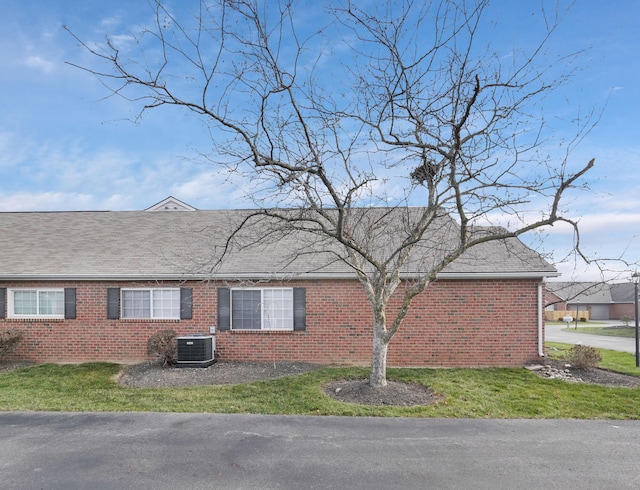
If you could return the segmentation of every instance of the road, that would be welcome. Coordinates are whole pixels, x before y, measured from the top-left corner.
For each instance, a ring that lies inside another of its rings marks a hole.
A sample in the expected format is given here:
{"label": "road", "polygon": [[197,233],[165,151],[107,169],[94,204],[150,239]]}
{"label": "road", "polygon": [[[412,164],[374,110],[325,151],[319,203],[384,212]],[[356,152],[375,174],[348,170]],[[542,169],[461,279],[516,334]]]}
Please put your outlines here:
{"label": "road", "polygon": [[[560,488],[572,490],[640,488],[640,421],[394,419],[201,414],[115,413],[36,413],[12,412],[0,414],[0,487],[4,489],[287,489],[465,489]],[[562,332],[563,326],[546,326],[546,340],[635,352],[635,340]]]}
{"label": "road", "polygon": [[156,413],[12,413],[0,413],[0,487],[4,489],[306,489],[511,489],[515,488],[610,489],[640,489],[640,421],[520,420],[472,420],[324,417]]}
{"label": "road", "polygon": [[[548,341],[572,344],[581,344],[599,348],[614,350],[624,352],[635,353],[635,338],[610,337],[597,335],[593,335],[575,332],[568,332],[562,331],[566,325],[553,325],[545,325],[545,340]],[[612,325],[619,325],[620,321],[611,322]]]}

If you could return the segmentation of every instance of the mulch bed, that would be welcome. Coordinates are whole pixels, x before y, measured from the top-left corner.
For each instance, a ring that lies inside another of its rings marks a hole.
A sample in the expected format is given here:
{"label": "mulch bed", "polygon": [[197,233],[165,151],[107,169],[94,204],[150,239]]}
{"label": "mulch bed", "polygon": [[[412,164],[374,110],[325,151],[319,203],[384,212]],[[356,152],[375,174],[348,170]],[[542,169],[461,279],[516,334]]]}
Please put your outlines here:
{"label": "mulch bed", "polygon": [[343,402],[380,406],[405,406],[428,405],[438,401],[442,398],[437,395],[429,388],[417,383],[408,383],[388,381],[387,386],[379,388],[371,387],[367,379],[359,380],[341,380],[327,384],[324,388],[326,394],[330,397]]}
{"label": "mulch bed", "polygon": [[180,387],[206,385],[218,385],[248,383],[256,381],[273,379],[286,376],[297,375],[325,367],[317,364],[296,362],[259,363],[227,362],[215,363],[207,368],[190,368],[162,367],[160,363],[153,361],[127,366],[120,374],[118,380],[120,385],[132,387]]}
{"label": "mulch bed", "polygon": [[[162,367],[158,362],[148,362],[126,367],[120,375],[118,381],[122,386],[139,387],[177,387],[207,385],[216,385],[246,383],[300,374],[325,367],[317,364],[296,362],[256,363],[229,362],[217,363],[205,368],[182,368]],[[362,380],[342,380],[333,382],[325,386],[325,393],[332,398],[345,402],[372,405],[407,406],[431,404],[440,399],[430,389],[419,384],[389,381],[387,387],[375,389],[369,386],[367,378]]]}
{"label": "mulch bed", "polygon": [[[296,362],[260,363],[225,362],[216,363],[206,368],[181,368],[163,367],[157,362],[152,361],[124,367],[117,377],[119,385],[131,387],[181,387],[209,385],[239,384],[301,374],[327,366],[317,364]],[[330,382],[324,388],[326,395],[340,401],[359,404],[382,406],[405,406],[428,405],[436,402],[441,398],[429,388],[417,383],[408,383],[389,381],[385,388],[372,388],[366,379],[347,379]],[[603,369],[575,369],[567,366],[564,361],[547,360],[546,365],[560,375],[557,379],[569,382],[588,383],[614,387],[640,388],[640,378]],[[31,362],[19,361],[2,361],[0,365],[0,372],[35,365]],[[541,376],[546,376],[543,371],[532,371]]]}
{"label": "mulch bed", "polygon": [[[565,381],[583,383],[594,384],[612,387],[617,387],[640,388],[640,377],[625,374],[599,368],[583,369],[574,368],[565,361],[561,360],[548,360],[544,363],[555,370],[561,375],[565,373],[569,375]],[[543,371],[533,371],[541,376],[546,377]]]}
{"label": "mulch bed", "polygon": [[23,368],[32,366],[36,364],[36,363],[29,361],[0,361],[0,372]]}

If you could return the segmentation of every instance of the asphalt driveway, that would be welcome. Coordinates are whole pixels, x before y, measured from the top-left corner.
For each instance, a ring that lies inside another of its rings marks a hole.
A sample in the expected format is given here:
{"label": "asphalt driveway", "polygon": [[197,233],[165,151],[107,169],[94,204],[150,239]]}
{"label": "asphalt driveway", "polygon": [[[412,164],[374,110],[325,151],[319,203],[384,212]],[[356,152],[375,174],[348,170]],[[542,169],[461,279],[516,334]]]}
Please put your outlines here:
{"label": "asphalt driveway", "polygon": [[[631,338],[616,337],[612,337],[574,332],[566,332],[562,330],[567,327],[564,325],[545,325],[545,340],[548,341],[565,343],[570,344],[581,344],[593,347],[619,351],[624,352],[635,353],[635,339]],[[610,322],[613,325],[619,325],[620,321]]]}
{"label": "asphalt driveway", "polygon": [[635,421],[399,419],[200,414],[116,413],[0,413],[0,486],[4,489],[193,489],[501,489],[525,488],[600,489],[640,489],[640,422]]}

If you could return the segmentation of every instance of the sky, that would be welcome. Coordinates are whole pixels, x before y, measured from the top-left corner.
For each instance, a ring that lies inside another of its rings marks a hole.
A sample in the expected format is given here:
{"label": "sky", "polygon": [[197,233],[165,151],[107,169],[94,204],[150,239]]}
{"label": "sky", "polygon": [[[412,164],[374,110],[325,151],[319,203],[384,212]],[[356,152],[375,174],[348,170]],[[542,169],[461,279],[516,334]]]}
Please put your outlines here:
{"label": "sky", "polygon": [[[211,148],[210,136],[196,116],[173,109],[151,111],[135,123],[136,107],[119,97],[110,97],[106,88],[94,77],[67,62],[86,65],[92,61],[62,25],[87,42],[102,41],[106,35],[125,36],[152,20],[147,0],[0,0],[0,212],[90,210],[142,210],[171,195],[199,209],[242,208],[250,206],[240,185],[231,181],[215,167],[195,160],[194,156]],[[617,261],[603,263],[605,280],[626,281],[640,259],[640,128],[636,121],[640,112],[640,62],[637,26],[640,19],[640,2],[633,0],[577,0],[563,19],[560,30],[550,44],[551,49],[585,50],[580,65],[564,98],[584,114],[591,109],[602,112],[597,125],[575,148],[569,158],[580,163],[595,157],[596,165],[587,175],[588,189],[569,193],[565,209],[580,223],[582,249],[589,258],[623,258],[628,264]],[[567,226],[557,225],[540,236],[523,237],[524,242],[540,251],[557,266],[563,280],[599,280],[603,276],[599,267],[575,260],[569,255],[574,234]],[[535,10],[540,0],[500,0],[493,2],[492,11],[497,23],[509,23],[516,14]],[[527,22],[511,30],[517,35],[489,40],[503,45],[527,38]]]}

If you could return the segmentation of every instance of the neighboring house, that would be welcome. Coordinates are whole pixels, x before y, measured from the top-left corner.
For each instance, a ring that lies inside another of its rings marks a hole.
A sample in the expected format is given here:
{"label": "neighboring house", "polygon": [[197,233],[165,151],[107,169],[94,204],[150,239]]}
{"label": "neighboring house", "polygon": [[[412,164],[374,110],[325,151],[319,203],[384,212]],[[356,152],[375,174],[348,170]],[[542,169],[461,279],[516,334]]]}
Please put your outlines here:
{"label": "neighboring house", "polygon": [[[101,212],[0,212],[0,329],[15,328],[24,332],[24,338],[11,356],[42,362],[73,362],[96,361],[135,362],[147,359],[146,340],[157,331],[173,328],[179,335],[216,333],[216,359],[224,361],[305,361],[317,363],[363,365],[370,363],[372,343],[372,315],[367,298],[353,271],[337,258],[335,244],[295,233],[266,235],[260,221],[252,224],[229,240],[237,225],[252,213],[246,210],[198,210],[171,197],[145,211]],[[388,355],[389,366],[515,366],[539,358],[543,351],[543,285],[545,277],[558,275],[553,267],[515,238],[502,241],[491,241],[477,246],[447,266],[432,285],[416,297],[403,325],[391,342]],[[405,273],[407,285],[416,269],[447,242],[444,225],[425,239],[425,246]],[[380,210],[382,214],[397,213],[399,227],[409,210]],[[388,317],[400,306],[399,297],[392,297]],[[377,213],[375,208],[361,213]]]}
{"label": "neighboring house", "polygon": [[578,318],[584,318],[588,320],[618,320],[625,317],[634,319],[634,284],[630,282],[624,283],[584,282],[559,282],[551,281],[546,284],[547,289],[546,308],[548,321],[551,315],[561,317],[567,312],[575,319],[578,311]]}

